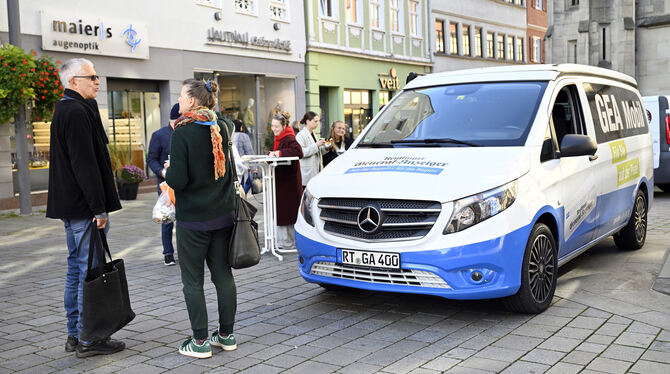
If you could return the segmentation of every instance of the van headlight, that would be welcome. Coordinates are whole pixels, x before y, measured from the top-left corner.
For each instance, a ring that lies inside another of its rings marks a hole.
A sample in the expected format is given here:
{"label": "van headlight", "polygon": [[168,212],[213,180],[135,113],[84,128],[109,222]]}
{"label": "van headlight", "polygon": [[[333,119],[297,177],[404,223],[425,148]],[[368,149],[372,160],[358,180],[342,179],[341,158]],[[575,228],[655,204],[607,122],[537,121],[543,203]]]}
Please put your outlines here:
{"label": "van headlight", "polygon": [[308,224],[314,227],[314,223],[312,215],[312,203],[314,198],[306,188],[303,194],[300,210],[303,217]]}
{"label": "van headlight", "polygon": [[448,234],[461,231],[466,229],[489,218],[498,214],[512,205],[516,198],[517,192],[517,179],[502,186],[458,200],[454,202],[454,209],[448,224],[442,234]]}

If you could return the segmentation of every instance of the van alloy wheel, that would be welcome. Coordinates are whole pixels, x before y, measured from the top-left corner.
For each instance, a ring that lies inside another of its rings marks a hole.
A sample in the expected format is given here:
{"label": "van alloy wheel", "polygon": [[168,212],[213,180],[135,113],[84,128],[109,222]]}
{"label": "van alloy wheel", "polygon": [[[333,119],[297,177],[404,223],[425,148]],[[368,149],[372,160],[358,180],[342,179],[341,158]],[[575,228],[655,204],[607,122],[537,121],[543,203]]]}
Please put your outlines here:
{"label": "van alloy wheel", "polygon": [[531,230],[525,250],[521,269],[519,290],[515,294],[502,299],[503,305],[510,311],[525,313],[541,313],[549,307],[553,299],[558,275],[557,271],[558,267],[557,257],[558,249],[553,234],[547,225],[543,223],[536,223]]}
{"label": "van alloy wheel", "polygon": [[647,201],[646,196],[641,188],[637,193],[631,215],[627,224],[619,232],[614,235],[614,240],[616,245],[619,249],[630,250],[635,250],[640,248],[645,244],[647,229]]}
{"label": "van alloy wheel", "polygon": [[552,245],[549,238],[545,235],[540,234],[536,237],[531,249],[528,272],[529,282],[531,294],[537,303],[543,303],[549,295],[551,290],[555,274],[554,257],[552,250]]}

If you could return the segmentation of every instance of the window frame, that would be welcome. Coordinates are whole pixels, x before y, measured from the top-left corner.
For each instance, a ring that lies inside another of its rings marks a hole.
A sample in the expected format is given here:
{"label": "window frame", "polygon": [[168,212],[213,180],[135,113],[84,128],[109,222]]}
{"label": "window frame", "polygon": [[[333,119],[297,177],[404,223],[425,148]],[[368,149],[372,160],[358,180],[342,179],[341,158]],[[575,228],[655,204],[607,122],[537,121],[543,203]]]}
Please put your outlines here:
{"label": "window frame", "polygon": [[[370,25],[371,29],[381,31],[385,30],[384,17],[384,11],[383,2],[380,0],[368,0],[370,15]],[[377,17],[377,26],[374,25],[374,19],[375,13]],[[376,9],[376,13],[373,10]]]}
{"label": "window frame", "polygon": [[[395,34],[404,34],[403,30],[402,15],[402,0],[389,0],[389,13],[390,31]],[[394,2],[396,6],[394,8]]]}
{"label": "window frame", "polygon": [[[418,38],[422,37],[421,30],[421,19],[420,15],[421,13],[420,2],[417,0],[408,0],[408,16],[410,25],[409,26],[410,35]],[[414,12],[412,9],[412,5],[414,5]]]}
{"label": "window frame", "polygon": [[491,59],[495,59],[495,42],[494,37],[495,39],[495,34],[492,32],[487,32],[486,39],[487,56],[486,57]]}
{"label": "window frame", "polygon": [[[277,21],[286,23],[290,23],[290,13],[288,5],[288,0],[269,0],[268,5],[269,14],[271,19]],[[283,18],[274,16],[272,10],[273,6],[283,10],[287,17]]]}
{"label": "window frame", "polygon": [[[362,10],[362,5],[361,0],[345,0],[345,6],[346,20],[347,24],[352,25],[363,26],[363,17],[364,13]],[[350,18],[353,14],[354,19]],[[349,6],[353,3],[353,7]],[[353,12],[349,11],[353,8]]]}
{"label": "window frame", "polygon": [[[459,50],[459,46],[457,32],[457,28],[458,24],[457,23],[449,22],[449,54],[456,55],[458,55]],[[452,30],[452,25],[453,27],[453,33]]]}
{"label": "window frame", "polygon": [[[339,10],[337,6],[336,6],[339,2],[335,0],[319,0],[319,17],[322,18],[332,20],[339,20]],[[330,5],[331,14],[326,14],[325,9],[322,7],[326,4]],[[335,3],[337,4],[332,4]]]}
{"label": "window frame", "polygon": [[536,36],[532,36],[533,44],[533,51],[532,62],[539,63],[541,62],[541,40],[540,38]]}
{"label": "window frame", "polygon": [[[436,53],[446,53],[446,47],[444,35],[444,28],[445,22],[444,20],[436,19],[435,22],[435,39],[436,43],[435,45],[436,49]],[[438,24],[441,26],[441,30],[438,32],[437,28]]]}
{"label": "window frame", "polygon": [[470,31],[472,26],[470,25],[462,25],[461,29],[462,37],[462,41],[461,45],[463,53],[461,53],[465,56],[472,56],[472,52],[470,46]]}

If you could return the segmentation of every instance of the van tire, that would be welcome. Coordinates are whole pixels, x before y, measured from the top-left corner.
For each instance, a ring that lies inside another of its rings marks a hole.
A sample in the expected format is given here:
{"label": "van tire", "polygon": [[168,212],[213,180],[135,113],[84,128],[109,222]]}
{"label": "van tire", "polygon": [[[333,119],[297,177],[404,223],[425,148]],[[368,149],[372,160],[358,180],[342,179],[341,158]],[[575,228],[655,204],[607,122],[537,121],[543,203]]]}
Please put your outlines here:
{"label": "van tire", "polygon": [[670,184],[658,184],[657,186],[664,192],[668,193],[669,191],[670,193]]}
{"label": "van tire", "polygon": [[502,299],[503,305],[509,310],[515,312],[536,314],[542,312],[548,308],[552,301],[556,286],[558,274],[557,251],[557,245],[553,235],[548,226],[542,223],[536,223],[532,230],[525,250],[521,272],[521,286],[516,294]]}
{"label": "van tire", "polygon": [[631,216],[626,226],[613,236],[616,245],[619,249],[630,250],[636,250],[641,248],[645,244],[647,229],[647,200],[645,194],[640,190],[638,190]]}

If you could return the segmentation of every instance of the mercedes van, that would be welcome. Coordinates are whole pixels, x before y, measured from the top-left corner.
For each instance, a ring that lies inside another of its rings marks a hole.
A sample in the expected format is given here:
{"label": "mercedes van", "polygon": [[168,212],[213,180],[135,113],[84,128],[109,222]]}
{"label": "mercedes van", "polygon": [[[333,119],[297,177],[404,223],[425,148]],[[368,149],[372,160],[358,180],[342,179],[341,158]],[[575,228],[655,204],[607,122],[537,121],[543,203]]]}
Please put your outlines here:
{"label": "mercedes van", "polygon": [[642,98],[649,121],[653,144],[654,182],[659,188],[665,192],[670,192],[670,108],[668,96],[646,96]]}
{"label": "mercedes van", "polygon": [[652,142],[646,115],[634,78],[614,71],[574,64],[497,67],[431,74],[413,80],[368,124],[349,150],[334,160],[306,186],[295,231],[300,276],[325,288],[350,287],[371,290],[436,295],[452,299],[502,298],[504,305],[513,311],[539,313],[550,305],[556,286],[559,267],[603,239],[613,235],[618,248],[633,250],[645,245],[648,212],[653,200]]}

